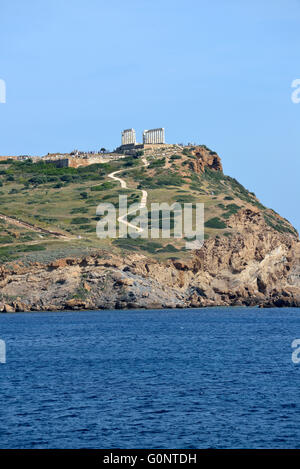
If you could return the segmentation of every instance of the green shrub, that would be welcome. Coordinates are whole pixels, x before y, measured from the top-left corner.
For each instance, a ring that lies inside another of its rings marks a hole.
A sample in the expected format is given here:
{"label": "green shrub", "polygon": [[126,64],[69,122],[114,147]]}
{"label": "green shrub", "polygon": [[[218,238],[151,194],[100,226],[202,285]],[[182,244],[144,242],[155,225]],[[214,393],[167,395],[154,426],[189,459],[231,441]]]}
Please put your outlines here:
{"label": "green shrub", "polygon": [[175,154],[171,156],[170,159],[171,160],[177,160],[183,158],[179,155]]}
{"label": "green shrub", "polygon": [[205,227],[209,228],[222,229],[227,227],[227,226],[224,221],[223,221],[217,217],[214,217],[205,222]]}
{"label": "green shrub", "polygon": [[127,238],[119,238],[115,240],[114,239],[113,244],[124,249],[131,250],[135,250],[139,248],[146,251],[152,253],[156,253],[157,249],[161,248],[161,244],[158,243],[153,241],[149,241],[145,239],[139,238],[135,239]]}
{"label": "green shrub", "polygon": [[80,208],[76,207],[78,208],[72,208],[70,213],[72,214],[81,213],[86,213],[87,209],[84,207],[78,207]]}
{"label": "green shrub", "polygon": [[28,182],[33,185],[38,185],[45,184],[47,181],[47,177],[44,175],[38,175],[40,176],[35,176],[31,178],[30,178]]}
{"label": "green shrub", "polygon": [[161,159],[156,159],[151,162],[149,166],[149,169],[160,167],[163,167],[165,164],[166,159],[164,158],[159,158]]}
{"label": "green shrub", "polygon": [[0,244],[5,244],[12,243],[13,241],[13,240],[12,236],[8,235],[4,236],[0,236]]}
{"label": "green shrub", "polygon": [[113,189],[115,186],[116,185],[112,182],[106,181],[108,182],[105,182],[100,185],[91,187],[91,191],[100,191]]}
{"label": "green shrub", "polygon": [[71,220],[71,224],[76,224],[80,225],[89,223],[90,221],[90,219],[83,217],[76,217]]}
{"label": "green shrub", "polygon": [[79,228],[81,231],[90,232],[94,232],[96,229],[96,227],[92,225],[80,225]]}
{"label": "green shrub", "polygon": [[223,218],[225,218],[227,219],[232,215],[236,213],[240,210],[241,207],[236,204],[230,204],[226,206],[225,207],[226,212],[223,214]]}
{"label": "green shrub", "polygon": [[167,246],[162,247],[162,248],[157,250],[157,252],[177,252],[181,250],[179,249],[178,249],[174,246],[170,244],[165,245]]}

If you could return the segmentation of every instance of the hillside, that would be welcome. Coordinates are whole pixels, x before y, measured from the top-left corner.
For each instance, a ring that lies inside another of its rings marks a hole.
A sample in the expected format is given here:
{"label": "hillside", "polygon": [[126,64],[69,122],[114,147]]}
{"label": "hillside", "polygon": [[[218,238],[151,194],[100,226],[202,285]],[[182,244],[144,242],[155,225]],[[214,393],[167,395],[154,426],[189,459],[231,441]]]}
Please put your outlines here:
{"label": "hillside", "polygon": [[[0,169],[0,214],[34,225],[28,227],[0,217],[0,258],[2,262],[17,258],[32,260],[46,260],[73,251],[77,253],[88,252],[92,249],[105,248],[116,252],[130,250],[134,250],[160,258],[177,257],[186,257],[188,254],[184,248],[184,240],[131,240],[99,240],[96,235],[96,206],[102,202],[111,202],[117,205],[119,194],[128,194],[128,203],[138,202],[141,196],[138,189],[146,189],[148,193],[148,207],[151,202],[203,202],[205,206],[205,238],[234,234],[238,230],[230,223],[230,217],[242,208],[248,208],[262,213],[267,224],[277,231],[298,236],[296,231],[289,222],[261,204],[253,193],[249,192],[234,179],[224,175],[220,159],[217,154],[203,146],[194,148],[175,148],[166,156],[162,150],[155,156],[147,156],[149,167],[144,167],[140,158],[129,157],[109,163],[92,165],[80,168],[56,168],[53,164],[22,162],[1,162]],[[120,189],[120,183],[108,178],[108,173],[122,169],[120,175],[127,183],[128,189]]]}
{"label": "hillside", "polygon": [[[224,174],[219,156],[205,146],[181,147],[174,145],[151,152],[146,152],[143,158],[138,155],[106,163],[76,168],[58,168],[53,164],[12,161],[0,161],[0,260],[2,264],[0,282],[0,310],[57,309],[67,308],[201,306],[220,304],[288,304],[299,305],[299,247],[298,234],[291,224],[271,209],[264,207],[257,198],[234,179]],[[141,201],[142,190],[147,193],[147,206],[154,202],[203,202],[205,206],[205,244],[200,251],[185,250],[185,239],[98,239],[96,235],[96,208],[100,202],[118,203],[119,194],[127,194],[129,203]],[[116,171],[127,187],[122,189],[119,181],[108,176]],[[30,275],[34,277],[33,283],[29,281]]]}

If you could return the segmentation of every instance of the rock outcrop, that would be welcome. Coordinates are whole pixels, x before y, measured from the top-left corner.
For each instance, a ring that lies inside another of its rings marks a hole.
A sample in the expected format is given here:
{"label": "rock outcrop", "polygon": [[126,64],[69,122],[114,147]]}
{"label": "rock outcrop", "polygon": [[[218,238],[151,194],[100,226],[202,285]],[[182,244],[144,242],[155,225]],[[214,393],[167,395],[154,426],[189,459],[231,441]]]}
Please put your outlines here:
{"label": "rock outcrop", "polygon": [[187,260],[171,260],[160,262],[140,254],[132,254],[122,258],[103,251],[93,255],[80,258],[69,258],[59,259],[46,265],[37,263],[27,266],[19,263],[3,265],[0,269],[0,311],[5,312],[24,311],[86,309],[152,308],[197,307],[223,305],[300,306],[300,241],[291,234],[284,234],[274,230],[266,224],[262,215],[259,211],[243,209],[230,218],[230,224],[236,228],[236,235],[211,238],[206,241],[202,249],[194,252],[192,257]]}
{"label": "rock outcrop", "polygon": [[223,171],[221,160],[217,153],[209,149],[205,146],[196,146],[189,152],[197,158],[190,162],[191,168],[194,172],[199,174],[204,172],[206,168],[218,171]]}

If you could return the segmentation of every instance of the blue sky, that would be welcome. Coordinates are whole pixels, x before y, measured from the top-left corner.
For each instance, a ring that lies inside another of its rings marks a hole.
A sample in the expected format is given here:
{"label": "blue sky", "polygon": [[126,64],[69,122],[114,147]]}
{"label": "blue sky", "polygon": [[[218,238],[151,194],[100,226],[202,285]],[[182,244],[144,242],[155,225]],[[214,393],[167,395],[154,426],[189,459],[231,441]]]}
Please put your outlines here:
{"label": "blue sky", "polygon": [[300,148],[300,104],[293,104],[291,82],[300,76],[300,2],[296,0],[269,1],[163,0],[63,0],[1,0],[0,57],[0,79],[6,80],[7,102],[0,105],[0,155],[21,154],[41,155],[56,151],[66,152],[73,149],[94,150],[103,146],[112,149],[120,143],[120,133],[123,128],[134,127],[139,138],[144,128],[165,127],[167,142],[195,142],[206,145],[218,152],[222,159],[225,173],[235,177],[250,190],[255,192],[261,201],[287,218],[300,230],[299,198]]}

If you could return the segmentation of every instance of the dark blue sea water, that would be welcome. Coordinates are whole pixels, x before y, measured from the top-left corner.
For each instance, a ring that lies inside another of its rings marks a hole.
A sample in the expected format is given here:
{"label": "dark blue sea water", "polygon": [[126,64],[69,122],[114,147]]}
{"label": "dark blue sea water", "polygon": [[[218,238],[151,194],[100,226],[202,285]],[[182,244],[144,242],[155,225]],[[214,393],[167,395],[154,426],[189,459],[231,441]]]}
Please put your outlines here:
{"label": "dark blue sea water", "polygon": [[293,364],[291,342],[300,336],[300,309],[211,308],[206,309],[155,311],[119,311],[0,314],[0,338],[7,342],[7,364],[0,364],[0,448],[260,448],[300,448],[300,365]]}

